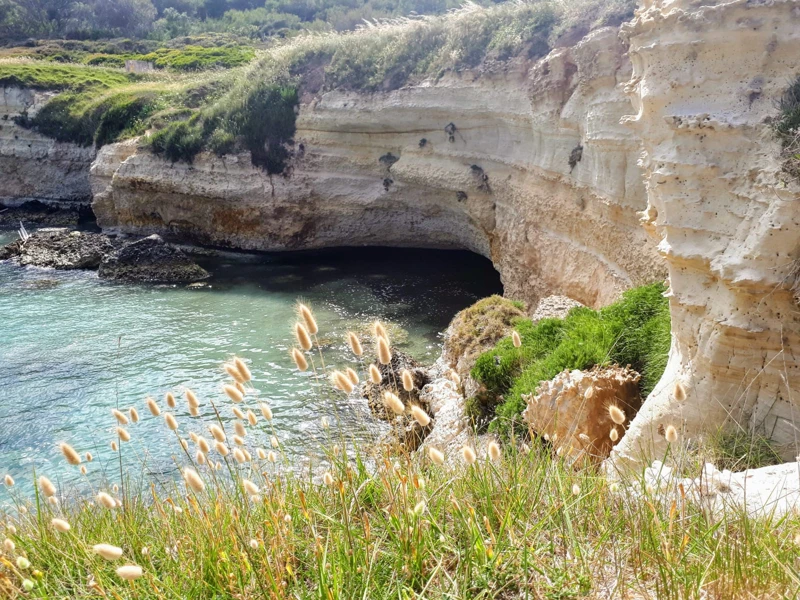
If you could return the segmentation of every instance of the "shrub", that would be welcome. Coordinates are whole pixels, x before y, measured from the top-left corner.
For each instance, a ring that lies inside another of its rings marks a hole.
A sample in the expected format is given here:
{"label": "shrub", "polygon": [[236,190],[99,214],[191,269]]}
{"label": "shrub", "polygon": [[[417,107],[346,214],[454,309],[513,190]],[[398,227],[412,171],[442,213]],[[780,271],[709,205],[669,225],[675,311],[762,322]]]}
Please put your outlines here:
{"label": "shrub", "polygon": [[629,364],[643,375],[640,385],[643,395],[648,395],[665,369],[670,341],[670,317],[663,284],[653,284],[626,291],[620,301],[598,311],[583,307],[572,309],[565,319],[545,319],[534,325],[528,318],[517,321],[515,327],[521,338],[522,346],[515,349],[509,338],[502,339],[496,346],[479,357],[471,373],[474,378],[485,386],[489,394],[488,402],[497,403],[496,419],[490,428],[505,433],[518,419],[525,406],[522,396],[536,391],[540,382],[551,379],[565,369],[587,369],[593,366],[614,363],[625,365]]}
{"label": "shrub", "polygon": [[157,154],[162,154],[168,159],[173,162],[183,161],[189,163],[193,162],[196,155],[203,149],[203,134],[195,118],[190,120],[173,123],[152,135],[149,140],[152,150]]}
{"label": "shrub", "polygon": [[780,114],[774,125],[776,133],[782,143],[785,161],[784,170],[790,175],[796,178],[800,178],[800,76],[798,76],[785,92],[781,99],[779,108]]}

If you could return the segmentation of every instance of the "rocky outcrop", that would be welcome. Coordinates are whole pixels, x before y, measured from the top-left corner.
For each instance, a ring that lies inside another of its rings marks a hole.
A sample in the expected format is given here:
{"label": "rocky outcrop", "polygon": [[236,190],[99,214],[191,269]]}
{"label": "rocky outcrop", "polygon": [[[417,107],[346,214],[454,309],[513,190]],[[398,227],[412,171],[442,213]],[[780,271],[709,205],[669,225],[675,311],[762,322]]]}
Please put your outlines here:
{"label": "rocky outcrop", "polygon": [[105,257],[99,267],[99,276],[104,279],[132,282],[167,283],[187,283],[199,281],[210,277],[209,273],[193,261],[180,249],[167,243],[157,235],[150,236],[127,244]]}
{"label": "rocky outcrop", "polygon": [[558,48],[540,62],[520,61],[478,71],[466,71],[394,91],[369,94],[331,92],[311,98],[299,108],[294,158],[285,176],[271,176],[252,166],[248,154],[222,157],[202,153],[192,164],[166,162],[129,142],[102,148],[92,168],[94,207],[100,225],[106,230],[138,234],[172,234],[199,243],[247,249],[278,250],[364,245],[466,248],[491,258],[502,276],[507,295],[534,305],[540,296],[561,293],[593,307],[607,303],[630,285],[662,276],[663,268],[635,213],[645,208],[645,194],[636,162],[641,148],[635,134],[618,123],[631,109],[621,84],[629,79],[630,65],[614,28],[595,31],[572,48]]}
{"label": "rocky outcrop", "polygon": [[689,437],[735,422],[746,430],[760,432],[783,446],[786,459],[796,456],[800,379],[800,312],[795,294],[800,254],[800,188],[781,174],[780,146],[770,130],[769,120],[777,114],[776,101],[797,74],[800,51],[800,6],[790,0],[705,2],[689,0],[647,0],[633,22],[624,27],[634,68],[629,89],[636,114],[627,121],[646,151],[642,162],[649,203],[642,223],[655,237],[668,268],[673,340],[666,372],[612,455],[616,467],[641,464],[642,456],[661,457],[667,442],[661,432],[670,424]]}
{"label": "rocky outcrop", "polygon": [[92,196],[89,179],[89,168],[95,156],[95,148],[59,142],[18,125],[14,119],[33,116],[53,94],[14,87],[0,87],[0,204],[15,206],[27,201],[36,200],[51,204],[73,205],[77,203],[88,204]]}
{"label": "rocky outcrop", "polygon": [[107,235],[72,231],[65,229],[43,229],[35,232],[26,241],[18,240],[0,248],[0,260],[13,259],[21,265],[67,270],[78,269],[96,269],[107,254],[114,249]]}
{"label": "rocky outcrop", "polygon": [[[523,413],[523,418],[533,432],[550,442],[558,455],[570,461],[585,462],[598,462],[608,457],[613,446],[625,433],[625,424],[639,411],[642,401],[639,391],[640,375],[631,369],[613,366],[609,367],[596,367],[588,371],[564,371],[550,381],[542,382],[536,395],[532,394],[526,397],[527,407]],[[624,417],[621,423],[614,422],[609,412],[609,406],[616,406]]]}

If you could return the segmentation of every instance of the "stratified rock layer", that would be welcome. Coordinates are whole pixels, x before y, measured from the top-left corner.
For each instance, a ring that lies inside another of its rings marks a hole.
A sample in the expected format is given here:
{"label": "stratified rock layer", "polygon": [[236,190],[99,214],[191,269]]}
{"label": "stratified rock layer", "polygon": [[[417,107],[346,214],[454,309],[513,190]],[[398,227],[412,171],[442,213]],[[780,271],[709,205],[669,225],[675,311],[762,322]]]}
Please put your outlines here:
{"label": "stratified rock layer", "polygon": [[593,307],[609,303],[626,287],[663,276],[663,266],[635,214],[645,208],[645,194],[636,162],[641,149],[635,135],[618,122],[631,108],[623,89],[631,68],[614,27],[596,31],[574,47],[557,49],[544,59],[501,65],[496,71],[464,72],[395,91],[370,94],[328,92],[300,106],[293,160],[285,176],[271,176],[252,166],[249,155],[199,155],[192,165],[167,162],[128,142],[102,148],[92,168],[95,212],[103,229],[136,234],[173,234],[195,242],[246,249],[281,250],[353,245],[382,245],[470,249],[491,258],[503,278],[507,295],[534,305],[540,296],[561,293]]}
{"label": "stratified rock layer", "polygon": [[95,156],[95,147],[80,147],[73,144],[59,142],[17,125],[15,119],[25,116],[32,117],[53,94],[14,87],[0,87],[0,202],[15,205],[32,200],[70,204],[78,203],[89,204],[92,195],[89,180],[89,168]]}
{"label": "stratified rock layer", "polygon": [[[780,148],[767,122],[777,114],[777,100],[798,73],[800,50],[800,7],[795,0],[700,2],[689,0],[648,0],[631,25],[624,26],[634,67],[629,88],[637,114],[628,121],[644,145],[643,165],[649,201],[643,225],[655,235],[669,270],[673,341],[667,370],[613,454],[616,465],[639,464],[642,456],[661,457],[667,442],[659,431],[670,424],[690,436],[734,422],[783,444],[786,457],[795,457],[800,397],[800,312],[793,293],[800,254],[800,189],[781,172]],[[686,391],[686,398],[673,392],[679,380]]]}

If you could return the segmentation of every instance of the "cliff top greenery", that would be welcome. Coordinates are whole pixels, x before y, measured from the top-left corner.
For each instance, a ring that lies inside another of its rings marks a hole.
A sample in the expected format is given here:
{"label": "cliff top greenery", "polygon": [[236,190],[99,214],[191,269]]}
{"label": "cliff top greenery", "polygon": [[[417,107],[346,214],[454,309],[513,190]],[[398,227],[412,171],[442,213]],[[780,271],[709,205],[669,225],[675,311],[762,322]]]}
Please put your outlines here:
{"label": "cliff top greenery", "polygon": [[581,307],[572,309],[565,319],[544,319],[534,324],[529,318],[517,318],[513,325],[521,339],[521,346],[517,349],[506,336],[493,347],[479,356],[471,373],[474,378],[485,386],[486,392],[470,400],[470,409],[476,420],[491,421],[490,429],[507,435],[513,427],[520,428],[520,416],[525,407],[523,396],[536,392],[540,383],[551,379],[564,370],[588,369],[596,365],[618,364],[624,366],[629,365],[641,374],[640,387],[643,398],[650,393],[660,378],[666,366],[671,339],[669,307],[664,285],[659,283],[627,290],[619,301],[599,310]]}
{"label": "cliff top greenery", "polygon": [[[84,82],[93,76],[89,66],[13,61],[0,62],[0,81],[13,77],[35,82],[35,86],[70,90],[47,104],[43,110],[26,124],[58,140],[99,145],[149,130],[151,147],[171,160],[191,161],[203,148],[221,154],[249,149],[254,163],[272,173],[280,173],[291,151],[296,105],[301,91],[317,92],[332,89],[372,92],[395,89],[414,81],[441,77],[447,73],[516,58],[537,59],[563,40],[573,42],[594,27],[619,23],[632,15],[633,0],[534,0],[501,4],[487,8],[471,4],[441,16],[420,16],[373,23],[351,32],[300,35],[255,53],[255,59],[240,67],[161,79],[147,76],[136,82],[120,73],[118,85],[108,85],[108,79],[96,86],[72,84],[72,78]],[[175,53],[152,51],[174,69],[192,60],[187,46]],[[191,47],[191,53],[216,52],[215,47]],[[97,71],[99,79],[112,72],[106,69]],[[72,68],[80,75],[66,76]]]}

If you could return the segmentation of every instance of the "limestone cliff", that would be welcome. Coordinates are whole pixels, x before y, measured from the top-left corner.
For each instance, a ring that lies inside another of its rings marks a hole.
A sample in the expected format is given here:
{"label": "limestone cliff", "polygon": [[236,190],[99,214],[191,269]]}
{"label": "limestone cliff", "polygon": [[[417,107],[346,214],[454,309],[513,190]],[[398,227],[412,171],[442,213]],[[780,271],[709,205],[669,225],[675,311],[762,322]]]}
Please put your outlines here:
{"label": "limestone cliff", "polygon": [[[745,429],[758,431],[783,444],[787,459],[797,455],[800,377],[800,312],[795,294],[800,253],[800,188],[780,174],[780,150],[767,121],[776,114],[776,100],[797,74],[800,51],[800,4],[790,0],[707,2],[692,0],[648,0],[633,22],[624,28],[634,68],[629,88],[636,114],[627,121],[642,141],[645,152],[642,164],[649,202],[643,224],[656,238],[669,270],[673,341],[667,371],[614,452],[618,464],[639,458],[641,452],[663,457],[665,425],[672,424],[688,436],[734,422]],[[679,380],[687,396],[673,393]]]}
{"label": "limestone cliff", "polygon": [[84,148],[71,144],[58,142],[16,124],[15,119],[24,116],[32,117],[53,94],[14,87],[0,87],[0,203],[17,204],[30,200],[37,200],[49,203],[58,202],[80,202],[87,203],[92,199],[89,178],[89,168],[95,156],[95,151],[93,147]]}
{"label": "limestone cliff", "polygon": [[503,278],[507,295],[531,302],[556,292],[595,306],[607,303],[631,285],[663,276],[663,265],[635,215],[647,204],[637,161],[641,147],[634,133],[618,123],[631,109],[623,88],[630,75],[630,65],[614,28],[594,32],[573,47],[558,49],[539,62],[524,61],[463,73],[385,93],[365,94],[337,92],[305,96],[298,115],[294,158],[286,176],[269,176],[251,165],[248,155],[227,156],[201,155],[192,165],[166,162],[129,143],[102,148],[92,169],[95,212],[103,229],[134,233],[176,234],[201,243],[248,249],[279,250],[351,245],[384,245],[470,249],[491,258]]}

